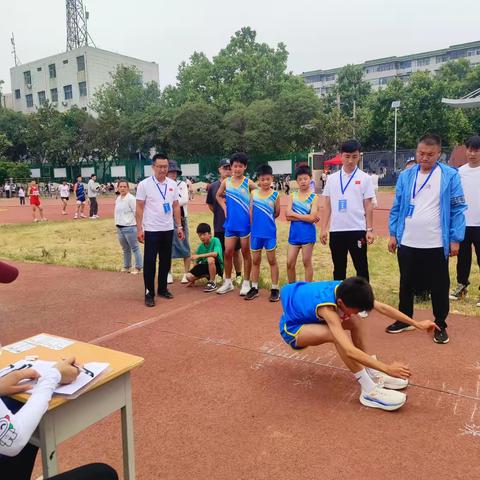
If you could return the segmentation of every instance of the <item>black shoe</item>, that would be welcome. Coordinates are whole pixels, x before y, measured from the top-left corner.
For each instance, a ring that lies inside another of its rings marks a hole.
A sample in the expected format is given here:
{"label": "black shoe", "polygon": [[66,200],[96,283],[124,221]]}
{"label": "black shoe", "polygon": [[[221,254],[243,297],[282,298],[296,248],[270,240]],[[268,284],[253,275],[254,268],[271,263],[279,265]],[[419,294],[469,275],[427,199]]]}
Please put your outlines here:
{"label": "black shoe", "polygon": [[278,302],[280,299],[280,293],[278,289],[271,289],[271,292],[269,300],[271,302]]}
{"label": "black shoe", "polygon": [[390,325],[386,328],[386,332],[391,334],[400,333],[405,331],[414,330],[415,327],[412,326],[399,321],[397,321]]}
{"label": "black shoe", "polygon": [[153,307],[155,306],[155,302],[153,297],[149,295],[146,295],[145,298],[145,305],[148,307]]}
{"label": "black shoe", "polygon": [[166,290],[163,292],[158,292],[158,296],[168,299],[173,299],[174,297],[172,293],[170,291]]}
{"label": "black shoe", "polygon": [[447,332],[445,328],[441,328],[441,331],[435,330],[433,339],[435,343],[440,344],[445,344],[449,342],[449,338]]}
{"label": "black shoe", "polygon": [[258,297],[259,293],[258,289],[253,287],[251,287],[245,297],[245,300],[252,300]]}
{"label": "black shoe", "polygon": [[212,292],[216,290],[217,290],[217,286],[215,282],[211,281],[209,281],[205,286],[203,291],[209,293],[207,292]]}

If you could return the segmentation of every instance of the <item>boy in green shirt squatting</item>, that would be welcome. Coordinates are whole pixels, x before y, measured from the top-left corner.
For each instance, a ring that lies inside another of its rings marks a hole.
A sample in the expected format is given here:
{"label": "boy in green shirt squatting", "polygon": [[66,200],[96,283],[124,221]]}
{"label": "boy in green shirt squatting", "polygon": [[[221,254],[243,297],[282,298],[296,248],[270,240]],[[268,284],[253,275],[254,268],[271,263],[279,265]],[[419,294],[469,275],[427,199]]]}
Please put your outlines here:
{"label": "boy in green shirt squatting", "polygon": [[216,290],[217,286],[215,282],[216,275],[223,276],[223,253],[221,244],[219,238],[212,237],[210,224],[200,223],[197,227],[196,231],[202,243],[198,247],[196,254],[191,256],[191,259],[197,263],[187,274],[188,286],[193,286],[196,280],[207,277],[209,280],[204,289],[204,292],[212,292]]}
{"label": "boy in green shirt squatting", "polygon": [[[280,333],[284,341],[296,350],[328,343],[333,343],[340,357],[359,382],[361,388],[360,401],[364,406],[391,411],[400,408],[406,401],[406,394],[398,391],[406,387],[411,373],[409,367],[399,362],[387,364],[368,354],[365,341],[365,332],[367,319],[358,317],[358,312],[375,310],[386,317],[403,322],[423,331],[430,331],[438,327],[430,320],[416,321],[388,305],[375,301],[371,285],[362,277],[352,277],[342,281],[304,282],[291,283],[282,288],[280,297],[283,309],[283,314],[280,320]],[[345,332],[350,330],[350,336]]]}

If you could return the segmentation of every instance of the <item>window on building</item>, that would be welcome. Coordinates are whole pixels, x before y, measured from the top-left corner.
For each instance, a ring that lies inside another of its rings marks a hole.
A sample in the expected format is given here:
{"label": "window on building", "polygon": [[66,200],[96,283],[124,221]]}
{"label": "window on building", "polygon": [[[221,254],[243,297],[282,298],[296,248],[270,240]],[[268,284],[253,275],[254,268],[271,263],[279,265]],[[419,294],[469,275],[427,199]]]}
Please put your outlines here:
{"label": "window on building", "polygon": [[371,79],[370,82],[370,84],[375,86],[378,85],[379,85],[379,79]]}
{"label": "window on building", "polygon": [[80,97],[84,97],[87,96],[87,86],[85,81],[81,82],[79,82],[79,93]]}
{"label": "window on building", "polygon": [[448,60],[448,56],[446,55],[438,55],[440,56],[436,56],[436,63],[442,63],[447,61]]}
{"label": "window on building", "polygon": [[416,65],[419,67],[421,66],[425,66],[430,64],[430,59],[428,56],[427,58],[423,58],[419,59],[416,61]]}
{"label": "window on building", "polygon": [[68,59],[64,59],[66,60],[63,60],[63,64],[68,64]]}
{"label": "window on building", "polygon": [[325,81],[334,81],[335,79],[335,74],[327,74],[325,77]]}
{"label": "window on building", "polygon": [[313,75],[306,77],[305,78],[305,82],[308,83],[312,83],[321,82],[322,80],[322,75],[318,74],[319,75]]}
{"label": "window on building", "polygon": [[381,85],[385,85],[389,83],[389,82],[395,78],[396,77],[390,76],[392,77],[383,77],[379,79],[379,84]]}
{"label": "window on building", "polygon": [[85,69],[85,58],[83,55],[81,56],[76,57],[77,63],[77,70],[80,71],[84,71]]}
{"label": "window on building", "polygon": [[50,64],[49,67],[49,76],[52,80],[52,78],[56,78],[56,68],[55,64]]}
{"label": "window on building", "polygon": [[32,108],[33,106],[33,96],[32,94],[28,94],[25,96],[26,100],[26,104],[27,108]]}
{"label": "window on building", "polygon": [[46,102],[46,96],[45,91],[42,91],[38,92],[38,101],[40,106],[44,105]]}
{"label": "window on building", "polygon": [[42,67],[38,67],[37,70],[39,72],[43,71],[42,70]]}
{"label": "window on building", "polygon": [[54,102],[58,102],[58,92],[57,88],[52,88],[51,90],[50,88],[50,93],[51,101]]}
{"label": "window on building", "polygon": [[63,87],[64,91],[64,99],[67,100],[71,99],[73,98],[73,94],[72,85],[66,85]]}
{"label": "window on building", "polygon": [[408,61],[401,61],[399,64],[399,68],[402,69],[406,69],[411,68],[412,64],[412,61],[410,60],[406,60]]}
{"label": "window on building", "polygon": [[393,63],[386,63],[384,64],[378,65],[377,71],[386,71],[395,69],[395,64]]}
{"label": "window on building", "polygon": [[21,97],[21,93],[20,89],[16,89],[15,92],[15,99],[20,99]]}
{"label": "window on building", "polygon": [[30,71],[26,71],[22,74],[24,74],[24,78],[25,84],[27,84],[31,85],[32,81],[31,80],[31,73]]}

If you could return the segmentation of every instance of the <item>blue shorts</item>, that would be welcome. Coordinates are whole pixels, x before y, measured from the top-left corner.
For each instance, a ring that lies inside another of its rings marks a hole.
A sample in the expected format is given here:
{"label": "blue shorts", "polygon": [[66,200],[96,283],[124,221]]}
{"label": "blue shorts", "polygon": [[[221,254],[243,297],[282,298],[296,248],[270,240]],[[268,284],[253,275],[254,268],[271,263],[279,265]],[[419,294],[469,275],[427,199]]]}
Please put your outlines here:
{"label": "blue shorts", "polygon": [[260,250],[264,249],[267,251],[271,251],[276,249],[277,247],[277,243],[275,238],[264,238],[252,236],[251,239],[251,245],[250,247],[252,251],[262,251]]}
{"label": "blue shorts", "polygon": [[290,319],[287,315],[283,314],[280,319],[279,325],[280,333],[284,341],[292,348],[296,350],[301,350],[307,347],[296,347],[296,338],[302,327],[306,324],[323,324],[327,323],[321,320],[302,323],[296,323]]}
{"label": "blue shorts", "polygon": [[225,229],[225,230],[224,234],[225,238],[233,237],[240,238],[245,238],[250,236],[250,230],[242,230],[244,231],[238,230],[233,230]]}

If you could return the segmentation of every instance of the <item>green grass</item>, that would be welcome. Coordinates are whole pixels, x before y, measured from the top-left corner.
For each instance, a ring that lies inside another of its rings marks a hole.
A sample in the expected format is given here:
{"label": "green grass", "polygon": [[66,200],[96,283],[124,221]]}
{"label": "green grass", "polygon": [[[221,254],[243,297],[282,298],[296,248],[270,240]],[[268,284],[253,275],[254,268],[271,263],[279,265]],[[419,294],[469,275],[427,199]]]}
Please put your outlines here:
{"label": "green grass", "polygon": [[[86,220],[76,221],[6,225],[0,226],[0,256],[6,259],[112,271],[119,271],[122,266],[122,252],[116,236],[116,231],[112,218],[93,221]],[[399,273],[396,257],[387,252],[387,240],[379,237],[374,245],[369,248],[369,260],[371,280],[377,299],[395,306],[398,302],[398,293]],[[479,310],[474,306],[477,300],[476,288],[480,283],[480,274],[475,265],[472,269],[470,295],[464,300],[451,303],[451,312],[475,316]],[[328,246],[316,244],[313,257],[314,275],[315,280],[324,280],[331,279],[332,265]],[[277,222],[278,234],[277,260],[280,268],[280,283],[284,285],[287,281],[286,272],[286,261],[288,230],[289,224],[285,222]],[[199,222],[212,223],[211,213],[191,214],[189,219],[191,248],[194,252],[200,242],[194,230]],[[260,285],[267,288],[271,286],[268,264],[265,257],[261,267]],[[177,279],[183,272],[183,260],[174,260],[172,270]],[[452,284],[454,284],[456,260],[452,260],[450,264]],[[297,279],[303,279],[303,267],[299,256]],[[430,304],[419,304],[421,308],[430,309]],[[350,260],[348,274],[354,275]]]}

